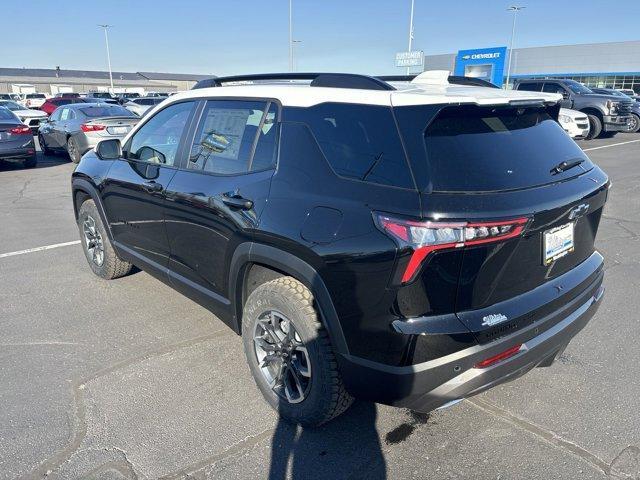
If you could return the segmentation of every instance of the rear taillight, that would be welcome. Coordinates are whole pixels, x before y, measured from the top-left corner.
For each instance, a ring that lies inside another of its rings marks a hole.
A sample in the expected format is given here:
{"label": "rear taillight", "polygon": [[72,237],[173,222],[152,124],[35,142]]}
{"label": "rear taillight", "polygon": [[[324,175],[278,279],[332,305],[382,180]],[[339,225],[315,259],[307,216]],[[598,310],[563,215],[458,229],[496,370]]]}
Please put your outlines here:
{"label": "rear taillight", "polygon": [[25,125],[24,126],[20,126],[10,129],[10,133],[14,135],[31,135],[32,133],[30,127],[29,127]]}
{"label": "rear taillight", "polygon": [[106,125],[96,124],[81,124],[80,129],[84,132],[89,132],[100,131],[106,129]]}
{"label": "rear taillight", "polygon": [[514,356],[519,353],[522,347],[522,344],[518,344],[498,354],[481,361],[474,365],[475,368],[486,368],[490,366],[500,362]]}
{"label": "rear taillight", "polygon": [[480,222],[415,221],[397,218],[376,212],[375,217],[380,228],[399,242],[402,247],[408,246],[414,250],[402,277],[402,283],[411,282],[425,259],[433,252],[437,250],[450,249],[501,241],[521,235],[528,221],[526,217],[502,221]]}

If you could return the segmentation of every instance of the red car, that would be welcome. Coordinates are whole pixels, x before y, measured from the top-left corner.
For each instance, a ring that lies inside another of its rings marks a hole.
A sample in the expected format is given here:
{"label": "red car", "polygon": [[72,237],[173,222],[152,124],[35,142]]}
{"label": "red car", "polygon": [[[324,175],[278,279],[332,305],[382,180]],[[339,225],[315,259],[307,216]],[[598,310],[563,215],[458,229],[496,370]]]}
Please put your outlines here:
{"label": "red car", "polygon": [[75,103],[86,103],[86,99],[78,98],[64,96],[62,97],[56,97],[47,99],[44,104],[40,108],[40,110],[44,111],[47,115],[51,115],[59,106],[64,105]]}

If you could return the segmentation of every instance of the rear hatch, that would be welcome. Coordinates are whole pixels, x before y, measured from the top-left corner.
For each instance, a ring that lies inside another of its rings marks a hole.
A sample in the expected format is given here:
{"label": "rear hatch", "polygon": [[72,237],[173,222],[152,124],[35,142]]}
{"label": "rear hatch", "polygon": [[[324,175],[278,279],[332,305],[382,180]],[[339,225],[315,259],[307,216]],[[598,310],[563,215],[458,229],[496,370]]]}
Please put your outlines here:
{"label": "rear hatch", "polygon": [[[459,276],[454,308],[458,317],[482,343],[531,323],[546,313],[545,306],[563,296],[565,304],[594,272],[583,270],[583,279],[574,274],[570,280],[565,276],[593,255],[595,238],[608,190],[608,179],[556,122],[558,106],[500,107],[457,106],[453,107],[422,106],[396,109],[400,128],[405,139],[420,189],[424,219],[444,223],[458,222],[471,227],[467,246],[434,251],[421,268],[427,269],[437,256],[456,255],[459,260]],[[500,238],[500,224],[522,221],[522,233],[512,238]],[[495,224],[496,237],[492,238],[490,224]],[[563,277],[563,283],[553,281]]]}

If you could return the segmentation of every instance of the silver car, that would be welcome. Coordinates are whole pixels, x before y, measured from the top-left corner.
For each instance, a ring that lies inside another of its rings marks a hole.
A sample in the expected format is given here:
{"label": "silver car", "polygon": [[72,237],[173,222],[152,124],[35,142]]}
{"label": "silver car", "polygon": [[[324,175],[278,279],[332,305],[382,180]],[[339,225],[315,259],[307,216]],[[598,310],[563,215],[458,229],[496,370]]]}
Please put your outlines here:
{"label": "silver car", "polygon": [[39,129],[38,138],[43,153],[48,154],[58,150],[66,150],[74,164],[79,162],[83,154],[95,147],[98,142],[107,139],[122,139],[140,119],[130,111],[118,105],[101,103],[80,103],[78,104],[67,104],[56,109],[46,122],[42,123]]}

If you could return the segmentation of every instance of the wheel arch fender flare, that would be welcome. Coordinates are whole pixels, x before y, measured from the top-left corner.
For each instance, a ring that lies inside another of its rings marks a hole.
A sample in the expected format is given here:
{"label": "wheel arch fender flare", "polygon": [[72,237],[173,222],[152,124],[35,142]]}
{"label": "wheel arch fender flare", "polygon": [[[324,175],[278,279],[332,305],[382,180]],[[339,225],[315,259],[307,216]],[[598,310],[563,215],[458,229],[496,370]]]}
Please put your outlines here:
{"label": "wheel arch fender flare", "polygon": [[606,114],[600,107],[599,105],[590,105],[582,108],[580,110],[582,113],[594,115],[598,117],[601,122],[603,121],[603,118]]}
{"label": "wheel arch fender flare", "polygon": [[81,178],[73,178],[72,183],[72,195],[75,219],[77,220],[80,206],[76,201],[77,192],[82,192],[87,195],[89,195],[95,204],[109,238],[109,240],[113,242],[113,237],[110,224],[107,219],[101,199],[101,198],[97,189],[89,180]]}
{"label": "wheel arch fender flare", "polygon": [[327,330],[335,352],[342,354],[348,354],[348,349],[340,321],[327,288],[317,270],[304,260],[290,253],[272,246],[251,242],[244,242],[237,247],[231,261],[229,277],[230,297],[232,304],[234,328],[237,332],[241,332],[244,284],[249,266],[255,263],[261,264],[275,269],[295,278],[304,284],[312,293],[319,310],[320,318],[323,325]]}

